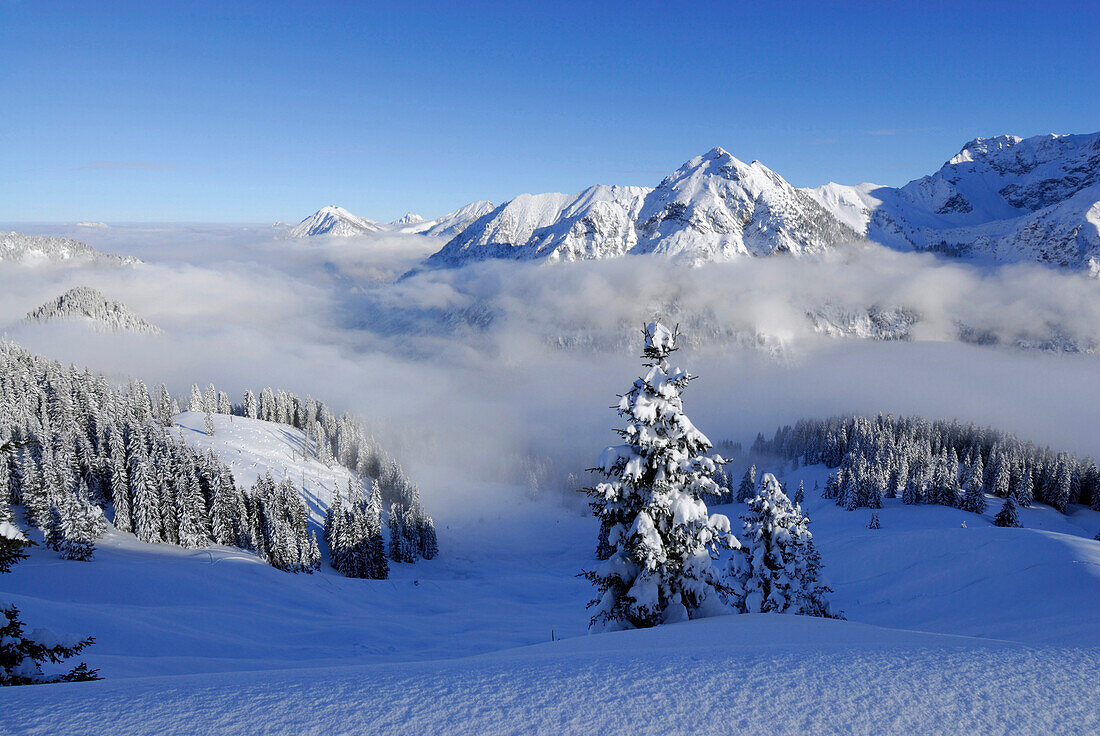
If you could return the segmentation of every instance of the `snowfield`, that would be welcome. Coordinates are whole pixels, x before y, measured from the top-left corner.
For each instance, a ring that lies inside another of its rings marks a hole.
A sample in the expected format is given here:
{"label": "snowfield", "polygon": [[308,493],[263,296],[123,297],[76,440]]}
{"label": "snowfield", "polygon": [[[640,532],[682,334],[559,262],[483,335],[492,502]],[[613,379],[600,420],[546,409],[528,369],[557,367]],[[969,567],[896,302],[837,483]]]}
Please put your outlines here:
{"label": "snowfield", "polygon": [[[107,678],[102,682],[2,689],[3,734],[222,734],[769,733],[1084,734],[1100,729],[1100,713],[1081,688],[1100,676],[1100,543],[1091,539],[1100,527],[1100,514],[1080,507],[1067,517],[1043,505],[1020,510],[1023,530],[992,527],[995,499],[985,517],[950,508],[885,502],[879,530],[866,529],[869,510],[845,511],[808,490],[827,473],[818,465],[785,473],[788,488],[807,482],[807,512],[843,622],[782,615],[727,616],[641,631],[586,635],[590,586],[575,574],[594,563],[595,520],[551,498],[532,500],[516,487],[517,508],[487,507],[481,518],[439,528],[440,558],[411,565],[392,564],[391,580],[344,579],[326,565],[315,575],[282,573],[242,551],[215,547],[199,551],[139,543],[132,535],[110,531],[91,562],[67,562],[39,546],[3,580],[5,594],[37,625],[98,638],[83,658]],[[214,414],[215,436],[204,435],[201,413],[176,416],[186,442],[216,451],[243,484],[264,472],[304,481],[314,517],[347,473],[301,457],[301,434],[281,425]],[[743,505],[713,507],[735,519]]]}
{"label": "snowfield", "polygon": [[799,617],[756,615],[702,621],[544,644],[500,654],[436,662],[357,666],[308,671],[274,671],[23,688],[9,702],[8,719],[29,735],[78,731],[87,734],[431,734],[669,734],[673,733],[852,734],[911,733],[964,734],[1085,734],[1100,729],[1100,716],[1084,690],[1100,673],[1096,650],[1059,647],[1035,649],[1015,644],[887,630],[852,623]]}

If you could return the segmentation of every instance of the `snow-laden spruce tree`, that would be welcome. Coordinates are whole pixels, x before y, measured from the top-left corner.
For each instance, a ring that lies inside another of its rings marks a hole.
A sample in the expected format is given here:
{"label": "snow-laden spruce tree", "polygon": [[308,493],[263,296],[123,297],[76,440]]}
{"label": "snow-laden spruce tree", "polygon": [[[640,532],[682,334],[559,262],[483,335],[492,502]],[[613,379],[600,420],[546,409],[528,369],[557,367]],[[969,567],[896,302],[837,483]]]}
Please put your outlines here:
{"label": "snow-laden spruce tree", "polygon": [[743,613],[791,613],[827,617],[839,617],[831,611],[827,596],[831,590],[820,579],[821,562],[808,528],[808,520],[802,515],[800,507],[792,506],[774,475],[768,473],[763,476],[760,493],[749,502],[749,509],[743,516],[742,549],[732,555],[729,565],[737,609]]}
{"label": "snow-laden spruce tree", "polygon": [[705,454],[713,445],[683,413],[681,393],[693,377],[682,369],[669,367],[668,356],[675,350],[678,333],[655,321],[645,326],[643,359],[649,371],[622,397],[617,408],[627,427],[617,430],[625,443],[605,449],[596,468],[607,480],[586,491],[595,514],[608,533],[609,556],[599,567],[584,574],[598,590],[589,627],[595,631],[646,627],[724,612],[723,598],[728,586],[712,559],[719,547],[740,548],[725,515],[709,515],[701,495],[718,491],[711,476],[723,461]]}

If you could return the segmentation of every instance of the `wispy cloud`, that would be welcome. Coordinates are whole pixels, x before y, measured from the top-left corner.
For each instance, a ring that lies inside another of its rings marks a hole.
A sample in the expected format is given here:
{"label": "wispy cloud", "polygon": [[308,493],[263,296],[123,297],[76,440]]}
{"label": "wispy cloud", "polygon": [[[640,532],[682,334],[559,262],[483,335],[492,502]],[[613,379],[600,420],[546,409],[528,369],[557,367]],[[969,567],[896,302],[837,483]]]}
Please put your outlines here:
{"label": "wispy cloud", "polygon": [[808,144],[813,146],[832,145],[838,143],[840,139],[834,138],[814,138],[816,139],[808,140]]}
{"label": "wispy cloud", "polygon": [[92,161],[77,167],[77,170],[167,170],[171,167],[164,166],[142,161]]}

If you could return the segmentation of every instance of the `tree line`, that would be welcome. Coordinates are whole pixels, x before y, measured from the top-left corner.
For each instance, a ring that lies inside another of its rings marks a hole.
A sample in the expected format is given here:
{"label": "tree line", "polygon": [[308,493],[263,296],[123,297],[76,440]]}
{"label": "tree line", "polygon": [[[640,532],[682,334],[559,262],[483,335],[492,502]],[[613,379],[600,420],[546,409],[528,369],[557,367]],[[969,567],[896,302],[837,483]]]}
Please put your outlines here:
{"label": "tree line", "polygon": [[[231,471],[214,453],[195,450],[170,425],[179,405],[162,383],[155,398],[140,379],[116,386],[103,376],[50,361],[9,342],[0,342],[0,503],[23,506],[27,522],[41,529],[46,545],[68,559],[89,560],[109,521],[120,531],[134,533],[141,541],[197,548],[214,543],[252,551],[273,566],[291,572],[311,572],[320,566],[321,550],[310,528],[307,506],[291,481],[262,476],[248,490],[236,484]],[[315,452],[350,468],[357,478],[372,477],[381,498],[388,500],[391,557],[405,563],[437,553],[433,521],[421,511],[418,489],[350,414],[336,417],[321,403],[265,388],[253,413],[309,431],[318,439],[317,450],[304,445],[303,453]],[[209,388],[201,408],[234,411],[226,396]],[[238,413],[249,416],[248,393]],[[382,528],[380,503],[376,528]]]}
{"label": "tree line", "polygon": [[848,509],[881,507],[883,498],[900,498],[907,504],[934,503],[982,514],[986,511],[985,493],[1004,499],[1000,521],[1012,526],[1016,507],[1042,502],[1064,513],[1071,504],[1084,504],[1100,511],[1100,471],[1092,458],[1081,458],[1022,440],[1009,433],[954,421],[932,421],[918,417],[900,418],[880,415],[873,418],[857,416],[814,420],[806,419],[778,429],[770,441],[759,435],[752,448],[755,453],[776,455],[798,464],[822,464],[835,471],[830,475],[822,494]]}

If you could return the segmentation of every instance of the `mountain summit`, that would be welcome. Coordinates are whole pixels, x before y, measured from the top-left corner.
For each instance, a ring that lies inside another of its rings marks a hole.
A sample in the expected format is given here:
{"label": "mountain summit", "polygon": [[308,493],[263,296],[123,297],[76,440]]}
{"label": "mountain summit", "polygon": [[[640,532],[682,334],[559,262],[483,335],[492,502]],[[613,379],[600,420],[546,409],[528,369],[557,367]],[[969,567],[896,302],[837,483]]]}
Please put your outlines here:
{"label": "mountain summit", "polygon": [[373,221],[353,214],[345,209],[334,205],[330,205],[319,210],[285,232],[284,237],[293,239],[321,235],[328,235],[342,237],[347,237],[380,231],[383,228]]}

